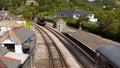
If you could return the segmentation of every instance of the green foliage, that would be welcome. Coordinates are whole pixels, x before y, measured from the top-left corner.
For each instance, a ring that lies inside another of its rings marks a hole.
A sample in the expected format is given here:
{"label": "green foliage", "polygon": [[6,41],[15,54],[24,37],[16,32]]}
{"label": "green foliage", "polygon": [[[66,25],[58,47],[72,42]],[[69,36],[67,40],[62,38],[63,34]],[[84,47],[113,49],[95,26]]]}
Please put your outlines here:
{"label": "green foliage", "polygon": [[83,29],[91,32],[96,33],[98,32],[99,26],[98,24],[93,24],[85,22],[82,22],[81,25]]}
{"label": "green foliage", "polygon": [[80,15],[78,20],[76,21],[81,22],[85,22],[83,21],[88,22],[89,21],[89,17],[88,19],[87,15],[83,14],[85,15]]}
{"label": "green foliage", "polygon": [[24,19],[31,20],[33,19],[33,14],[29,12],[30,13],[24,13],[23,16]]}
{"label": "green foliage", "polygon": [[69,23],[69,21],[72,19],[68,17],[59,17],[60,20],[60,18]]}
{"label": "green foliage", "polygon": [[120,29],[119,32],[114,36],[116,40],[120,42]]}
{"label": "green foliage", "polygon": [[114,36],[119,32],[120,24],[120,23],[112,23],[107,27],[105,29],[105,33],[110,36]]}
{"label": "green foliage", "polygon": [[70,19],[67,23],[67,25],[71,26],[75,28],[79,28],[79,24],[78,24],[76,19]]}
{"label": "green foliage", "polygon": [[[8,0],[1,0],[0,3],[0,8],[2,11],[2,8],[6,8],[8,4],[8,3],[5,2]],[[6,3],[6,4],[5,5],[5,3]]]}
{"label": "green foliage", "polygon": [[[120,7],[119,3],[120,1],[118,0],[96,0],[93,2],[89,2],[86,0],[68,0],[70,1],[64,0],[37,0],[37,1],[39,5],[33,5],[33,3],[30,5],[25,5],[26,1],[27,0],[1,0],[0,3],[0,9],[1,11],[3,7],[5,11],[6,10],[9,10],[11,14],[9,15],[17,15],[15,14],[23,15],[23,18],[27,20],[31,20],[35,18],[33,17],[39,17],[39,16],[43,17],[45,16],[50,17],[54,17],[55,15],[58,11],[67,10],[71,10],[82,9],[90,12],[94,14],[95,14],[95,16],[99,21],[101,23],[97,24],[93,24],[87,23],[84,22],[88,22],[88,17],[87,19],[86,15],[81,15],[79,19],[78,20],[72,19],[65,17],[61,17],[62,19],[66,21],[68,25],[73,26],[71,27],[79,28],[80,24],[80,22],[83,28],[84,29],[89,30],[91,32],[102,35],[109,36],[119,40],[118,38],[120,38],[120,27],[118,23],[120,23],[120,12],[119,5]],[[54,21],[50,18],[46,18],[47,21]],[[102,7],[105,6],[105,8]]]}
{"label": "green foliage", "polygon": [[45,21],[52,22],[54,21],[54,18],[50,17],[48,17],[44,19]]}

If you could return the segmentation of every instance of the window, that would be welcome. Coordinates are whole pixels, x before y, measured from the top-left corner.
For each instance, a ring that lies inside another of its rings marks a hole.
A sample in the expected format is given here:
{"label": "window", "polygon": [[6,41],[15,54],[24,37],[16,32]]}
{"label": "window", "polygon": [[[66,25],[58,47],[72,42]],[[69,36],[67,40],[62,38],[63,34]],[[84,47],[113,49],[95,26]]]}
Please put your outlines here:
{"label": "window", "polygon": [[4,47],[13,52],[15,52],[15,44],[4,44]]}
{"label": "window", "polygon": [[92,13],[91,15],[88,16],[93,17]]}
{"label": "window", "polygon": [[76,17],[79,17],[79,15],[76,15]]}

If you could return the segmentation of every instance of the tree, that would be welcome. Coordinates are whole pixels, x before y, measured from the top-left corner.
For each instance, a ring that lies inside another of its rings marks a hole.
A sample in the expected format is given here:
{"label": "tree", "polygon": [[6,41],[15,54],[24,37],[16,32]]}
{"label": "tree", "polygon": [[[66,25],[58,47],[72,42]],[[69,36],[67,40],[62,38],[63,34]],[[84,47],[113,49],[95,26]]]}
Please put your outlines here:
{"label": "tree", "polygon": [[82,14],[84,15],[80,15],[78,21],[81,22],[85,21],[88,22],[89,20],[90,19],[86,16],[89,16],[86,14]]}
{"label": "tree", "polygon": [[12,6],[16,6],[20,7],[22,3],[24,0],[11,0]]}
{"label": "tree", "polygon": [[106,26],[105,32],[107,35],[115,37],[114,36],[119,32],[120,24],[120,23],[111,23],[107,28]]}
{"label": "tree", "polygon": [[112,9],[116,7],[116,1],[114,0],[103,0],[102,2],[104,3],[102,4],[106,6],[105,10],[106,9]]}
{"label": "tree", "polygon": [[84,15],[80,15],[79,18],[78,20],[77,18],[77,26],[78,24],[80,28],[81,27],[81,23],[84,22],[88,22],[89,20],[89,19],[86,14],[82,14]]}
{"label": "tree", "polygon": [[0,3],[0,9],[4,8],[5,2],[6,4],[5,0],[1,0]]}
{"label": "tree", "polygon": [[97,24],[93,24],[86,22],[82,22],[81,25],[84,30],[87,30],[93,33],[94,33],[98,34],[99,32],[99,25]]}
{"label": "tree", "polygon": [[30,13],[25,13],[23,14],[23,18],[28,20],[32,20],[33,16],[33,14],[29,12]]}

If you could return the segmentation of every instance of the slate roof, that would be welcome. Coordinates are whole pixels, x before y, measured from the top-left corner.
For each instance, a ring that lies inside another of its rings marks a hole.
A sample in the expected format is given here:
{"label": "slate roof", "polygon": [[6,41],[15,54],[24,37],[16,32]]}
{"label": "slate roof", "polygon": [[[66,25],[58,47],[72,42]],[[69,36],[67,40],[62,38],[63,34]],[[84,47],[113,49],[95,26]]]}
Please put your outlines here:
{"label": "slate roof", "polygon": [[92,14],[90,12],[83,10],[76,10],[75,9],[74,14]]}
{"label": "slate roof", "polygon": [[8,53],[4,55],[4,56],[8,58],[9,56],[11,60],[11,57],[13,61],[14,60],[21,63],[22,65],[28,57],[30,55],[26,54],[22,54],[13,52],[8,52]]}
{"label": "slate roof", "polygon": [[19,43],[23,44],[24,43],[28,40],[31,39],[29,38],[35,35],[34,32],[24,27],[23,28],[15,29],[17,30],[12,30],[2,36],[1,35],[0,42],[0,43],[4,41],[4,40],[8,38],[9,39],[15,42],[15,43]]}
{"label": "slate roof", "polygon": [[74,13],[75,14],[93,14],[89,12],[84,10],[63,10],[65,11],[58,12],[57,15],[67,16],[72,17]]}
{"label": "slate roof", "polygon": [[0,59],[0,68],[7,68],[3,61]]}
{"label": "slate roof", "polygon": [[11,68],[19,68],[20,64],[21,63],[14,60],[11,60],[3,58],[1,60],[3,61],[6,66],[6,67]]}
{"label": "slate roof", "polygon": [[24,27],[25,28],[21,28],[15,31],[15,33],[22,41],[22,43],[24,43],[28,40],[31,39],[29,38],[35,35],[34,32]]}
{"label": "slate roof", "polygon": [[72,16],[72,15],[74,12],[74,10],[65,10],[57,13],[60,14],[67,16],[65,15],[71,16]]}
{"label": "slate roof", "polygon": [[[10,51],[1,46],[0,47],[0,60],[7,66],[5,67],[12,68],[19,68],[19,67],[21,64],[22,63],[26,60],[28,56],[25,54],[26,55],[22,54],[24,55],[16,54],[11,54]],[[0,42],[4,41],[5,39],[9,39],[13,41],[15,40],[19,42],[20,40],[20,43],[24,43],[28,40],[33,36],[35,35],[34,32],[24,27],[25,28],[21,28],[13,30],[12,30],[3,36],[1,36],[0,41]],[[3,38],[4,40],[2,40]],[[23,57],[20,57],[21,56]]]}
{"label": "slate roof", "polygon": [[115,68],[120,68],[120,46],[118,45],[106,45],[108,46],[104,46],[102,47],[97,49],[97,53],[98,52],[109,61],[117,67]]}
{"label": "slate roof", "polygon": [[5,48],[1,46],[0,47],[0,62],[1,62],[3,63],[0,63],[0,68],[2,65],[3,64],[5,64],[6,67],[11,68],[18,68],[18,67],[20,64],[21,63],[15,60],[11,60],[7,58],[4,58],[4,55],[8,53],[9,52],[11,52]]}
{"label": "slate roof", "polygon": [[5,48],[1,46],[0,47],[0,56],[4,55],[8,52],[10,51]]}

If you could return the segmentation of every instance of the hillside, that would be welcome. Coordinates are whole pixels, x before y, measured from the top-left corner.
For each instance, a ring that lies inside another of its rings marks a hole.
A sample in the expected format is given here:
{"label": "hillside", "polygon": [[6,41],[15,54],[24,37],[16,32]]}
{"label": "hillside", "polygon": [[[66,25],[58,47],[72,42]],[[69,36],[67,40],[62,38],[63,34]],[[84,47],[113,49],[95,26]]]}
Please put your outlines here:
{"label": "hillside", "polygon": [[[83,29],[89,30],[91,32],[104,36],[108,38],[111,38],[115,40],[119,40],[120,42],[120,7],[119,9],[120,5],[120,0],[97,0],[90,2],[87,0],[37,0],[38,5],[34,5],[34,3],[29,4],[31,5],[26,5],[26,0],[1,0],[0,3],[0,9],[1,11],[4,7],[4,10],[6,10],[10,11],[10,15],[12,16],[17,15],[22,15],[22,19],[31,20],[32,20],[36,17],[40,17],[38,16],[45,17],[54,17],[55,15],[58,11],[67,10],[76,10],[80,9],[88,11],[96,15],[94,16],[98,19],[99,23],[100,24],[95,25],[86,23],[81,24],[83,25],[81,26],[85,28]],[[67,18],[66,20],[68,25],[69,23],[72,26],[76,27],[77,24],[79,27],[80,20],[69,19]]]}
{"label": "hillside", "polygon": [[[98,10],[102,9],[102,6],[105,5],[106,7],[106,9],[111,9],[116,7],[116,5],[119,5],[120,1],[118,0],[114,1],[116,0],[96,0],[94,1],[92,0],[94,2],[88,2],[91,1],[91,0],[87,1],[89,0],[37,0],[37,2],[39,5],[40,6],[35,6],[32,4],[29,6],[24,5],[26,4],[26,0],[1,0],[0,3],[0,9],[1,11],[3,7],[5,9],[3,10],[8,10],[13,14],[21,13],[25,11],[26,12],[30,11],[28,12],[30,12],[34,10],[34,12],[42,13],[42,15],[53,15],[57,12],[63,10],[69,10],[82,9],[87,10],[93,12],[94,12],[96,8]],[[22,12],[18,12],[18,8],[21,8]],[[26,11],[24,8],[24,7],[27,9]],[[30,7],[31,6],[33,7]]]}

